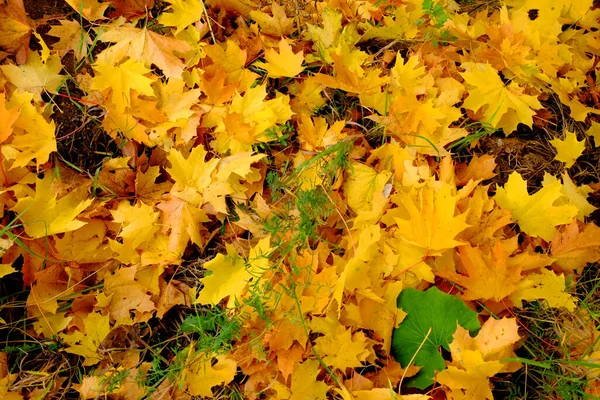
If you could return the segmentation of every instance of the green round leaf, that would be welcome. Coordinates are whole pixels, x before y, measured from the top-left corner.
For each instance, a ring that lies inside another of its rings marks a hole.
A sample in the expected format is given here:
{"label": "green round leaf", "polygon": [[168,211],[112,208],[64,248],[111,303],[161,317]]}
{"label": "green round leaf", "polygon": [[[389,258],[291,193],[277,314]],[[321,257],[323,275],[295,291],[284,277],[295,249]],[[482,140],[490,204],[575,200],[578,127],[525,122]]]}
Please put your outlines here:
{"label": "green round leaf", "polygon": [[[406,318],[393,333],[391,347],[392,355],[404,368],[408,365],[415,354],[413,365],[422,367],[416,376],[407,381],[407,386],[424,389],[432,384],[436,371],[441,371],[445,369],[445,364],[440,352],[440,345],[448,350],[453,339],[453,335],[457,328],[457,324],[475,334],[480,328],[478,314],[467,307],[461,299],[444,293],[434,286],[425,292],[410,288],[403,290],[398,297],[397,306],[407,313]],[[427,336],[431,328],[431,333]],[[418,350],[422,343],[422,348]]]}

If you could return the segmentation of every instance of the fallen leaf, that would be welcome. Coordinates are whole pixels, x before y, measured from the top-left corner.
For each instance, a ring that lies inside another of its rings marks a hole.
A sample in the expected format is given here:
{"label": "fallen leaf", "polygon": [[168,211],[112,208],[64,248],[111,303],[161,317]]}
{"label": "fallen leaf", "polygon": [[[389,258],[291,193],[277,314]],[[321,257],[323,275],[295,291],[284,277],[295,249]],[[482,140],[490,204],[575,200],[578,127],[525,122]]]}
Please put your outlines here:
{"label": "fallen leaf", "polygon": [[319,361],[309,359],[297,365],[292,375],[290,388],[291,392],[290,400],[303,400],[307,399],[324,400],[327,398],[327,392],[329,391],[329,387],[325,382],[317,381],[317,376],[319,373]]}
{"label": "fallen leaf", "polygon": [[532,274],[527,276],[521,281],[517,290],[510,295],[511,301],[517,306],[521,306],[521,301],[534,301],[545,300],[549,307],[558,308],[564,307],[569,311],[573,312],[576,307],[575,299],[567,291],[564,274],[558,275],[553,271],[544,268],[537,274]]}
{"label": "fallen leaf", "polygon": [[133,63],[135,61],[142,62],[147,69],[153,64],[159,67],[167,77],[181,77],[184,68],[184,64],[174,52],[184,53],[192,49],[185,41],[167,37],[146,29],[140,29],[128,26],[123,26],[118,28],[112,29],[105,31],[101,27],[98,31],[99,35],[98,39],[105,42],[116,43],[97,55],[96,63],[114,67],[120,61],[129,56]]}
{"label": "fallen leaf", "polygon": [[410,288],[403,290],[398,298],[398,307],[407,313],[406,317],[394,331],[392,339],[392,355],[405,367],[410,363],[422,368],[416,376],[405,382],[408,386],[424,389],[434,383],[433,379],[436,371],[443,371],[445,367],[444,361],[440,353],[440,345],[448,350],[458,324],[471,332],[477,331],[480,327],[476,312],[469,309],[461,299],[444,293],[434,286],[426,291],[420,291]]}
{"label": "fallen leaf", "polygon": [[98,352],[98,348],[110,331],[109,320],[108,316],[104,316],[95,312],[91,312],[84,318],[83,322],[85,327],[83,332],[77,331],[70,334],[61,334],[60,336],[65,344],[69,346],[65,350],[66,352],[79,355],[84,357],[83,366],[91,366],[101,361],[102,357]]}
{"label": "fallen leaf", "polygon": [[528,234],[540,237],[547,241],[552,240],[558,225],[570,223],[578,212],[577,207],[570,205],[555,206],[554,203],[562,196],[561,192],[562,188],[560,181],[545,185],[537,192],[530,196],[527,190],[527,183],[518,172],[512,172],[504,187],[499,187],[494,198],[500,207],[511,211],[513,219],[518,223],[522,231]]}
{"label": "fallen leaf", "polygon": [[44,64],[37,52],[32,51],[28,53],[27,59],[25,63],[19,66],[10,64],[0,66],[0,69],[9,81],[13,84],[21,91],[25,91],[40,94],[44,91],[52,93],[57,93],[65,78],[60,72],[63,68],[60,56],[52,54]]}
{"label": "fallen leaf", "polygon": [[523,89],[513,82],[507,86],[500,78],[498,71],[488,64],[474,63],[463,63],[462,66],[467,70],[460,75],[465,79],[466,84],[471,87],[469,95],[463,104],[464,108],[474,111],[486,106],[483,117],[485,122],[496,128],[502,128],[506,135],[516,130],[518,124],[522,123],[530,127],[533,123],[534,110],[542,109],[543,107],[536,97],[524,94]]}
{"label": "fallen leaf", "polygon": [[288,77],[294,77],[305,69],[301,66],[304,60],[303,52],[293,53],[291,46],[286,39],[282,39],[279,43],[279,54],[273,49],[269,49],[265,54],[266,63],[258,62],[254,65],[267,70],[269,76],[273,78]]}
{"label": "fallen leaf", "polygon": [[216,356],[216,364],[211,362],[213,358],[203,353],[197,354],[193,354],[192,346],[190,346],[190,353],[187,364],[183,371],[183,380],[190,394],[194,396],[199,396],[213,398],[214,395],[211,389],[215,386],[228,383],[232,381],[237,371],[237,363],[223,355]]}
{"label": "fallen leaf", "polygon": [[170,5],[169,9],[173,12],[167,13],[162,13],[158,18],[158,22],[166,26],[174,27],[176,28],[175,35],[177,35],[187,27],[200,20],[204,13],[204,4],[199,0],[166,0]]}
{"label": "fallen leaf", "polygon": [[36,190],[34,196],[28,196],[20,199],[12,209],[19,214],[19,217],[24,226],[25,231],[31,238],[40,238],[59,233],[69,232],[78,229],[87,223],[76,219],[78,215],[92,203],[92,199],[86,199],[87,191],[74,191],[57,200],[57,195],[52,193],[51,186],[53,178],[51,174],[47,174],[43,179],[36,179]]}
{"label": "fallen leaf", "polygon": [[111,101],[115,106],[116,111],[122,113],[131,106],[132,89],[145,96],[153,96],[154,92],[151,86],[152,80],[144,75],[148,74],[150,70],[144,67],[142,63],[136,62],[130,59],[119,65],[115,66],[98,62],[94,67],[96,74],[91,83],[91,89],[101,91],[107,89],[112,93]]}
{"label": "fallen leaf", "polygon": [[565,134],[565,139],[563,140],[557,138],[549,141],[557,151],[555,158],[557,160],[565,163],[566,168],[570,168],[585,149],[585,140],[577,141],[577,136],[575,133],[567,131]]}

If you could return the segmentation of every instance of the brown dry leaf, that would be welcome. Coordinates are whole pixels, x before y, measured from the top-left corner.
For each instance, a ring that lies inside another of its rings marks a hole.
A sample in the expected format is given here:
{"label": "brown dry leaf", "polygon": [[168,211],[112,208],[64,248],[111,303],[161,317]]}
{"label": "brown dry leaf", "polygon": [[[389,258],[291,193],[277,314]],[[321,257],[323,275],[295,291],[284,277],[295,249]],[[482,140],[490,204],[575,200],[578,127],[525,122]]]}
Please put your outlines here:
{"label": "brown dry leaf", "polygon": [[109,18],[113,19],[120,16],[123,16],[129,19],[130,18],[143,17],[148,10],[151,10],[154,5],[155,0],[111,0],[111,6],[116,10],[109,12]]}
{"label": "brown dry leaf", "polygon": [[594,224],[584,224],[576,220],[557,232],[551,242],[551,255],[555,260],[555,265],[566,273],[571,273],[574,271],[582,269],[587,263],[599,261],[600,257],[600,227]]}

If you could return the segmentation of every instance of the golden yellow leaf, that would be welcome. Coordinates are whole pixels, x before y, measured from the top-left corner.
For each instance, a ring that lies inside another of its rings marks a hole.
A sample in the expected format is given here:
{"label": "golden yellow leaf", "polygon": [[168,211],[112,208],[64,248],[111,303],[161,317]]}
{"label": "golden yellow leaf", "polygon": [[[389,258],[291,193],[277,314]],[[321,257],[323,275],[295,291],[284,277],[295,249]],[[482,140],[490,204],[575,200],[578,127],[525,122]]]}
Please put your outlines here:
{"label": "golden yellow leaf", "polygon": [[162,211],[162,222],[165,230],[170,229],[168,250],[179,256],[182,256],[190,239],[193,243],[202,248],[204,246],[204,242],[200,234],[202,230],[202,222],[206,222],[209,220],[204,211],[191,205],[178,197],[168,194],[156,207]]}
{"label": "golden yellow leaf", "polygon": [[388,181],[392,174],[388,171],[383,171],[379,173],[371,167],[357,162],[350,164],[349,170],[349,174],[344,183],[344,193],[348,204],[356,214],[362,211],[367,211],[371,209],[375,193],[382,193],[385,185]]}
{"label": "golden yellow leaf", "polygon": [[259,24],[261,33],[267,35],[282,37],[286,36],[292,33],[294,28],[294,18],[287,18],[284,7],[275,2],[271,4],[271,16],[262,11],[258,11],[254,10],[250,12],[250,17]]}
{"label": "golden yellow leaf", "polygon": [[366,336],[361,332],[352,333],[351,329],[345,327],[339,322],[336,314],[329,313],[326,318],[314,318],[311,322],[311,328],[313,332],[321,333],[324,335],[315,339],[314,349],[326,365],[345,372],[347,368],[355,368],[360,367],[370,354],[366,340]]}
{"label": "golden yellow leaf", "polygon": [[596,147],[600,146],[600,123],[596,122],[597,121],[592,121],[592,123],[589,129],[586,133],[589,136],[593,137],[595,142]]}
{"label": "golden yellow leaf", "polygon": [[509,296],[512,302],[517,306],[521,306],[521,301],[528,301],[545,300],[550,307],[557,308],[563,307],[572,312],[575,310],[576,306],[574,298],[567,291],[564,274],[557,275],[554,271],[543,268],[538,274],[532,274],[525,277],[520,283],[518,289]]}
{"label": "golden yellow leaf", "polygon": [[475,111],[487,105],[484,111],[484,122],[488,123],[495,128],[502,128],[506,134],[512,133],[520,122],[530,127],[532,127],[534,111],[543,108],[535,96],[524,94],[522,89],[514,82],[506,86],[499,76],[498,71],[488,64],[470,63],[461,64],[467,71],[461,74],[467,84],[473,88],[469,89],[469,94],[462,107]]}
{"label": "golden yellow leaf", "polygon": [[[561,191],[563,197],[558,199],[553,205],[561,205],[566,204],[575,206],[578,210],[577,219],[584,222],[586,217],[596,210],[596,207],[590,204],[587,199],[589,194],[594,191],[589,186],[584,184],[577,186],[571,179],[567,172],[562,172],[562,178],[563,184]],[[545,173],[543,182],[549,185],[557,179],[548,173]]]}
{"label": "golden yellow leaf", "polygon": [[201,0],[167,0],[170,5],[169,9],[173,11],[169,13],[162,13],[158,18],[158,22],[166,26],[174,27],[176,28],[175,35],[179,34],[182,31],[188,26],[200,20],[204,11],[204,6]]}
{"label": "golden yellow leaf", "polygon": [[316,360],[309,359],[296,366],[292,375],[291,382],[291,395],[288,400],[304,400],[308,399],[319,400],[325,400],[327,397],[327,392],[329,391],[329,387],[326,383],[318,381],[317,379],[320,369],[319,370],[320,363]]}
{"label": "golden yellow leaf", "polygon": [[437,190],[428,186],[418,189],[413,188],[407,193],[399,193],[397,203],[405,209],[405,213],[394,219],[398,227],[398,232],[405,241],[421,248],[432,250],[430,255],[438,253],[443,250],[453,248],[465,243],[455,240],[456,235],[469,226],[466,222],[467,212],[454,216],[457,212],[456,205],[458,196],[452,194],[450,185],[442,184]]}
{"label": "golden yellow leaf", "polygon": [[519,223],[521,230],[528,234],[540,237],[547,241],[553,240],[557,225],[570,223],[578,212],[577,206],[569,205],[554,206],[555,202],[561,197],[562,184],[558,181],[545,185],[537,192],[530,196],[527,190],[527,183],[518,172],[512,172],[504,187],[499,187],[494,198],[499,206],[512,212],[513,220]]}
{"label": "golden yellow leaf", "polygon": [[246,268],[245,260],[240,256],[232,245],[226,244],[227,255],[219,254],[210,261],[204,264],[205,269],[212,273],[199,280],[203,283],[203,287],[197,299],[197,303],[202,304],[210,304],[217,305],[224,297],[229,297],[227,307],[231,308],[235,305],[236,300],[240,298],[252,276]]}
{"label": "golden yellow leaf", "polygon": [[59,20],[60,25],[52,25],[48,35],[59,38],[59,41],[52,45],[52,49],[57,51],[63,58],[69,51],[73,51],[77,60],[81,59],[87,55],[89,46],[93,43],[88,34],[78,22],[69,20]]}
{"label": "golden yellow leaf", "polygon": [[520,265],[515,265],[511,268],[507,263],[508,254],[506,254],[503,242],[497,241],[493,247],[472,247],[468,245],[462,246],[457,249],[462,265],[461,274],[453,271],[438,270],[437,275],[448,279],[466,288],[462,296],[465,300],[492,300],[498,303],[517,289],[517,284],[521,279],[521,270]]}
{"label": "golden yellow leaf", "polygon": [[572,273],[573,271],[580,270],[589,263],[600,261],[600,227],[594,224],[588,224],[584,226],[576,220],[564,228],[561,232],[557,232],[551,243],[551,255],[555,260],[555,265],[566,273]]}
{"label": "golden yellow leaf", "polygon": [[64,78],[60,73],[63,67],[60,56],[56,55],[51,55],[47,61],[43,63],[38,53],[31,50],[28,54],[26,63],[19,66],[10,64],[0,66],[0,69],[9,81],[13,84],[21,91],[26,91],[41,94],[44,90],[56,94]]}
{"label": "golden yellow leaf", "polygon": [[115,106],[116,111],[122,113],[131,106],[132,89],[145,96],[153,96],[154,92],[151,86],[152,80],[144,75],[148,74],[151,71],[142,64],[131,59],[119,65],[97,63],[94,67],[96,74],[91,83],[91,89],[101,91],[106,89],[111,91],[112,94],[111,101]]}
{"label": "golden yellow leaf", "polygon": [[3,21],[0,25],[0,46],[6,51],[16,55],[17,62],[20,63],[24,62],[28,51],[28,47],[34,22],[29,18],[23,4],[23,0],[9,0],[0,4],[0,21]]}
{"label": "golden yellow leaf", "polygon": [[11,209],[20,214],[20,219],[24,225],[25,232],[32,238],[40,238],[46,236],[75,230],[85,225],[85,222],[77,220],[76,217],[92,203],[92,199],[86,199],[88,191],[84,190],[74,191],[57,200],[57,195],[52,193],[51,186],[53,178],[51,174],[47,174],[43,179],[36,179],[36,188],[35,195],[19,199],[18,203]]}
{"label": "golden yellow leaf", "polygon": [[104,339],[108,334],[110,330],[109,321],[109,317],[95,312],[91,312],[87,316],[83,318],[84,332],[76,331],[70,334],[59,334],[63,342],[69,346],[65,350],[66,352],[79,355],[85,358],[82,366],[90,366],[99,362],[102,358],[98,352],[98,348]]}
{"label": "golden yellow leaf", "polygon": [[[460,367],[463,363],[463,355],[465,350],[478,351],[485,361],[501,361],[506,358],[516,357],[512,348],[520,339],[518,332],[519,327],[516,318],[505,318],[499,319],[489,318],[474,338],[470,335],[469,331],[459,326],[454,334],[452,343],[449,345],[452,356],[452,365]],[[513,372],[521,366],[517,363],[503,363],[501,372]]]}
{"label": "golden yellow leaf", "polygon": [[577,141],[577,135],[573,132],[566,131],[565,136],[565,140],[557,139],[550,140],[550,142],[557,150],[556,160],[566,163],[566,167],[569,168],[574,164],[578,157],[582,154],[585,149],[585,140]]}
{"label": "golden yellow leaf", "polygon": [[105,18],[104,13],[110,4],[107,2],[100,2],[96,0],[65,0],[75,11],[79,13],[90,22]]}
{"label": "golden yellow leaf", "polygon": [[119,233],[119,237],[123,238],[123,244],[132,249],[136,249],[143,243],[151,239],[160,228],[157,223],[159,213],[154,211],[153,207],[147,205],[143,203],[139,203],[132,205],[126,200],[120,202],[116,210],[111,211],[114,221],[122,224],[121,229]]}
{"label": "golden yellow leaf", "polygon": [[463,350],[461,369],[451,365],[445,370],[439,373],[436,378],[437,382],[447,387],[450,391],[447,393],[449,400],[464,400],[468,399],[489,400],[493,400],[492,392],[490,387],[489,378],[501,371],[502,363],[498,361],[484,361],[480,352],[472,350]]}
{"label": "golden yellow leaf", "polygon": [[[212,357],[202,353],[197,355],[190,354],[186,367],[183,372],[184,382],[190,394],[194,396],[199,396],[213,398],[214,396],[211,388],[215,386],[228,383],[232,381],[236,373],[237,367],[237,362],[223,355],[216,356],[216,363],[212,364]],[[190,353],[192,352],[190,346]]]}
{"label": "golden yellow leaf", "polygon": [[173,52],[184,53],[192,49],[190,45],[184,41],[164,36],[147,29],[140,29],[129,26],[123,26],[105,31],[103,27],[99,29],[99,35],[98,39],[105,42],[116,43],[99,54],[96,60],[97,64],[101,64],[114,66],[127,57],[134,61],[142,62],[144,66],[148,68],[153,64],[159,67],[167,77],[181,77],[184,67],[184,63]]}
{"label": "golden yellow leaf", "polygon": [[1,278],[7,275],[17,272],[17,270],[13,268],[11,264],[0,264],[0,278]]}
{"label": "golden yellow leaf", "polygon": [[[205,191],[211,189],[212,175],[216,168],[219,162],[219,158],[214,158],[206,162],[205,160],[207,153],[202,145],[193,148],[190,154],[185,159],[184,155],[174,148],[170,150],[167,157],[171,165],[167,170],[175,182],[175,184],[170,192],[193,206],[200,206],[205,203],[204,194]],[[227,193],[220,193],[221,197]]]}
{"label": "golden yellow leaf", "polygon": [[130,325],[136,322],[145,322],[150,318],[151,314],[156,308],[154,303],[150,297],[148,284],[144,285],[142,280],[137,278],[137,267],[128,267],[122,266],[112,274],[107,274],[104,281],[104,290],[97,296],[98,306],[107,310],[111,318],[116,321],[115,327],[120,324]]}

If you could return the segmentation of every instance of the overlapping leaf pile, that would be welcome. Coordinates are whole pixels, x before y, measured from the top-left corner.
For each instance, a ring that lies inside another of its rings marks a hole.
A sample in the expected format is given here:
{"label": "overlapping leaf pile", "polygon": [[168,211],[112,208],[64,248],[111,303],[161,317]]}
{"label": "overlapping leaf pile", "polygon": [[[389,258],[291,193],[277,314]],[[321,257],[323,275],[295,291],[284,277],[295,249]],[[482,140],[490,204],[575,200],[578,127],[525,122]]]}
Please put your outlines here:
{"label": "overlapping leaf pile", "polygon": [[[7,312],[0,328],[12,340],[28,338],[85,373],[73,382],[67,373],[42,370],[33,385],[28,372],[5,366],[14,353],[0,353],[0,395],[11,400],[78,390],[83,399],[112,394],[124,399],[230,396],[233,390],[248,398],[326,399],[430,398],[492,398],[490,378],[522,367],[511,359],[523,334],[510,310],[532,301],[574,312],[578,304],[565,283],[600,258],[600,229],[588,218],[595,209],[588,201],[598,175],[586,185],[574,181],[567,172],[581,154],[598,146],[598,60],[600,56],[599,10],[588,0],[510,0],[471,7],[471,2],[412,0],[398,2],[339,0],[260,5],[247,1],[168,0],[168,8],[152,13],[154,1],[67,1],[77,12],[44,22],[31,20],[18,0],[0,7],[0,117],[2,233],[0,278],[22,283],[24,321]],[[547,175],[533,192],[521,174],[513,171],[505,184],[490,184],[497,170],[493,156],[479,154],[462,163],[452,156],[457,146],[494,131],[505,136],[539,132],[550,123],[560,127],[553,142],[563,173]],[[78,169],[56,145],[79,131],[61,133],[54,119],[60,98],[75,102],[93,121],[119,148],[94,170]],[[546,108],[550,99],[565,107],[566,124]],[[433,392],[401,396],[410,387],[425,389],[436,382]],[[592,364],[600,353],[597,345],[580,358]],[[598,370],[588,369],[591,394]],[[451,353],[445,361],[440,354],[441,345]]]}

